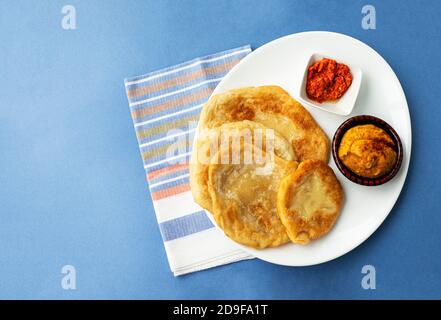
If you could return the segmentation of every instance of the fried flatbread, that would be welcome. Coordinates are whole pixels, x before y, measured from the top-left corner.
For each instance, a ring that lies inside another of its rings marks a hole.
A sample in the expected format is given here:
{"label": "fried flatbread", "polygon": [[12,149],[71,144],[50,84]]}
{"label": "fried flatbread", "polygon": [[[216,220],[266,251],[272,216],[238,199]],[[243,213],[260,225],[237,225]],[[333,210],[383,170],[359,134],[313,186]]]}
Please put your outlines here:
{"label": "fried flatbread", "polygon": [[221,144],[230,143],[248,143],[252,144],[266,152],[274,152],[275,155],[286,160],[297,160],[292,147],[280,134],[260,124],[252,121],[244,120],[245,121],[232,122],[224,124],[217,128],[201,130],[197,139],[192,155],[190,163],[190,184],[193,196],[196,202],[204,208],[211,211],[211,198],[208,189],[208,166],[211,158],[219,149]]}
{"label": "fried flatbread", "polygon": [[308,111],[298,102],[289,95],[285,90],[278,86],[262,86],[258,87],[249,87],[232,90],[225,93],[213,96],[205,105],[202,111],[199,124],[201,130],[219,127],[225,123],[246,120],[251,120],[262,124],[269,128],[273,129],[281,135],[291,144],[295,154],[299,161],[310,159],[317,159],[328,163],[329,155],[329,140],[323,131],[315,121]]}
{"label": "fried flatbread", "polygon": [[[277,213],[276,203],[277,193],[281,179],[297,167],[297,162],[284,160],[274,155],[272,156],[272,160],[268,160],[264,151],[249,144],[242,144],[239,146],[231,145],[227,148],[222,148],[211,160],[208,172],[208,188],[212,201],[212,213],[219,227],[223,229],[227,236],[239,243],[259,249],[278,246],[290,241]],[[234,164],[234,154],[240,158],[239,163]],[[230,163],[225,163],[224,159],[230,158]],[[258,160],[258,153],[265,161]]]}
{"label": "fried flatbread", "polygon": [[277,204],[278,214],[292,242],[300,244],[305,244],[324,235],[331,229],[340,213],[343,201],[343,191],[332,169],[324,162],[317,160],[307,160],[299,164],[297,170],[288,175],[281,181],[277,197]]}

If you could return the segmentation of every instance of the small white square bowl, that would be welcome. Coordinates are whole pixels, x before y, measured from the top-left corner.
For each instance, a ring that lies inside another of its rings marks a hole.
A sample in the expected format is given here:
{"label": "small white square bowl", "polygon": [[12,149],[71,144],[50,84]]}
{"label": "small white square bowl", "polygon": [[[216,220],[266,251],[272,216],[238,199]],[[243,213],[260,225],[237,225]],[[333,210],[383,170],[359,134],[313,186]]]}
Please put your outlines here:
{"label": "small white square bowl", "polygon": [[[362,73],[361,69],[338,59],[325,55],[314,53],[309,58],[306,64],[300,89],[299,96],[303,103],[321,109],[321,110],[340,115],[345,116],[349,115],[353,109],[360,89],[362,78]],[[309,98],[306,92],[306,85],[309,66],[324,58],[332,59],[340,63],[346,64],[349,68],[353,78],[351,85],[343,95],[342,97],[335,101],[326,101],[322,103],[319,103]]]}

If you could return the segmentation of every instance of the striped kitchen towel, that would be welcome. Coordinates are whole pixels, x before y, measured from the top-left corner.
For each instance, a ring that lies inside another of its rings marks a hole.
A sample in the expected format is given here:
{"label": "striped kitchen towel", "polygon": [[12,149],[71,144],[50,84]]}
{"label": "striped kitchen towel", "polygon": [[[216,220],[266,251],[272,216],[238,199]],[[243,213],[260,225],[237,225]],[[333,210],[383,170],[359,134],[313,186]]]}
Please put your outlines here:
{"label": "striped kitchen towel", "polygon": [[222,78],[227,74],[229,70],[251,51],[250,45],[199,58],[165,69],[125,80],[126,91],[152,200],[171,270],[176,276],[233,262],[253,258],[227,239],[213,225],[202,208],[194,202],[189,185],[189,169],[188,165],[192,147],[193,137],[202,107]]}

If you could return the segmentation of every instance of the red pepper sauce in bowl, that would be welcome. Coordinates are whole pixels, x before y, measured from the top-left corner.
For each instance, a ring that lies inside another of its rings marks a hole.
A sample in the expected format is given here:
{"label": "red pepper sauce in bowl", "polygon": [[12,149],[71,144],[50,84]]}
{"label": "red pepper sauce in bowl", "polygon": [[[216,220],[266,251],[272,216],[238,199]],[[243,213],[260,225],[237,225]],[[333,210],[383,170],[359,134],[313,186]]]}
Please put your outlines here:
{"label": "red pepper sauce in bowl", "polygon": [[308,67],[308,74],[306,86],[306,92],[309,98],[320,103],[327,101],[334,101],[340,98],[345,93],[352,83],[352,76],[349,68],[346,64],[337,63],[335,60],[324,58]]}

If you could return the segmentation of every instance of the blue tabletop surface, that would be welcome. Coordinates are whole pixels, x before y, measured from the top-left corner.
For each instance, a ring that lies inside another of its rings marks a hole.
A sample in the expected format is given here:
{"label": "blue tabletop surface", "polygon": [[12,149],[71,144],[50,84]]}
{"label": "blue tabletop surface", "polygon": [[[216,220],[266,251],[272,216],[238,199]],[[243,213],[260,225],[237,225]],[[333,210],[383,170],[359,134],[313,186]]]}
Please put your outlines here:
{"label": "blue tabletop surface", "polygon": [[[351,298],[441,298],[441,213],[440,209],[441,143],[440,134],[441,112],[440,103],[441,1],[221,1],[121,1],[117,0],[9,1],[2,0],[0,7],[0,298],[257,298],[262,299]],[[309,30],[327,30],[344,33],[362,40],[380,53],[394,69],[405,91],[410,109],[413,132],[412,158],[406,184],[398,201],[388,218],[375,234],[357,249],[338,259],[318,266],[295,268],[283,267],[256,260],[241,262],[175,278],[170,271],[152,207],[125,93],[123,79],[204,55],[248,44],[255,48],[284,35]],[[375,30],[363,30],[361,8],[366,4],[375,5],[377,18]],[[76,30],[65,30],[61,27],[62,7],[71,3],[76,9]],[[376,267],[376,290],[364,290],[361,285],[363,266],[368,264]],[[61,268],[68,264],[76,267],[76,290],[63,290]]]}

